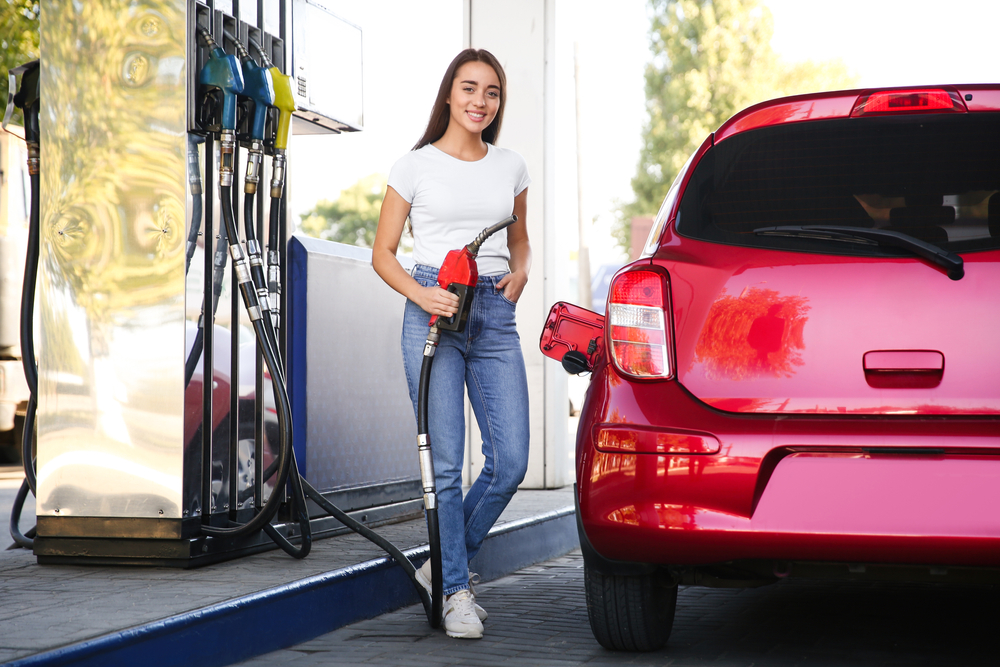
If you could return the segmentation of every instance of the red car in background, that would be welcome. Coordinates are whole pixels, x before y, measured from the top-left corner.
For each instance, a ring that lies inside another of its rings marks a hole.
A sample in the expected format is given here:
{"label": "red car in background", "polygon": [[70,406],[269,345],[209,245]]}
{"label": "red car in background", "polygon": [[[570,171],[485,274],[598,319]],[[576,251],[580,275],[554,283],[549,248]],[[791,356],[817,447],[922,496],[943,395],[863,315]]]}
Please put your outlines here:
{"label": "red car in background", "polygon": [[576,459],[578,516],[591,627],[602,646],[622,650],[649,650],[662,646],[669,636],[679,585],[754,586],[793,576],[900,578],[931,581],[996,581],[1000,568],[1000,85],[960,86],[844,91],[777,99],[746,109],[709,136],[678,176],[658,213],[642,257],[615,274],[604,316],[565,304],[554,306],[542,335],[542,351],[573,371],[590,370],[593,375],[579,424]]}

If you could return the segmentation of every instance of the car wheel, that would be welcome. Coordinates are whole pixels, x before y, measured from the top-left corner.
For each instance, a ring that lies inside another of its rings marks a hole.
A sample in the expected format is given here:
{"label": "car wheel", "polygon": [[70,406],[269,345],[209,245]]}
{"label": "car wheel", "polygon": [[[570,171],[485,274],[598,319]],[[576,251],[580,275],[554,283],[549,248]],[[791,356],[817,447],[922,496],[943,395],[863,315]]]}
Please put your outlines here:
{"label": "car wheel", "polygon": [[678,588],[665,573],[654,573],[642,575],[605,575],[585,565],[585,583],[588,614],[593,634],[599,643],[607,649],[625,651],[651,651],[662,647],[669,639],[675,612]]}

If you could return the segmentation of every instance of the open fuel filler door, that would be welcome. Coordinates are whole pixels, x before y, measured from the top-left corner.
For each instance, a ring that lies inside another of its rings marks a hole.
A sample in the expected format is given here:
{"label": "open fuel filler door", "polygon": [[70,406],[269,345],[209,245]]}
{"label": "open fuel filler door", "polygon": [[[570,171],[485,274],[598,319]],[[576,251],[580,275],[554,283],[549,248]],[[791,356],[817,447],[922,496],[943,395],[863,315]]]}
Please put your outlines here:
{"label": "open fuel filler door", "polygon": [[561,362],[566,371],[573,374],[591,371],[600,357],[604,354],[605,345],[604,328],[605,320],[604,316],[576,305],[564,302],[557,302],[550,310],[540,338],[540,349],[544,355]]}

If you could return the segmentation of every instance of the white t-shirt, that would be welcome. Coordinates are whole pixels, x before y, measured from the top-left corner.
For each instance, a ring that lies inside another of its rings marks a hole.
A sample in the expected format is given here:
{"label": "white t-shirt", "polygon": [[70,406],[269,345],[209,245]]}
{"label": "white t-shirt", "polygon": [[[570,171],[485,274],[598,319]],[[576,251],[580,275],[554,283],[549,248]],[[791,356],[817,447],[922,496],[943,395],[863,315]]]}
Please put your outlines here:
{"label": "white t-shirt", "polygon": [[[448,251],[470,244],[483,229],[510,216],[513,211],[514,200],[531,182],[524,159],[517,152],[487,144],[487,156],[477,161],[460,161],[430,144],[406,154],[394,164],[387,183],[411,206],[409,215],[414,237],[414,259],[415,263],[440,268]],[[493,275],[507,273],[509,256],[506,229],[491,236],[481,248],[477,260],[479,275]]]}

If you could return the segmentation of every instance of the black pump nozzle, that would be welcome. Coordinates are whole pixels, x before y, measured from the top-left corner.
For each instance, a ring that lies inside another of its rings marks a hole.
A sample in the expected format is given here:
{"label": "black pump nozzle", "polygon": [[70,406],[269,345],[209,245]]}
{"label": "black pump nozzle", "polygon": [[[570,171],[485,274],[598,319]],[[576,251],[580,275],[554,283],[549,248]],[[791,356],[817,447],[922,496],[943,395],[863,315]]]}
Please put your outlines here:
{"label": "black pump nozzle", "polygon": [[[11,69],[8,74],[9,79],[8,100],[2,124],[3,129],[6,130],[16,107],[22,110],[24,119],[25,140],[29,150],[29,173],[38,173],[38,156],[40,137],[39,123],[40,103],[40,61],[37,59]],[[20,86],[17,85],[17,76],[20,76]]]}
{"label": "black pump nozzle", "polygon": [[[26,112],[38,104],[40,97],[39,77],[40,73],[40,61],[36,59],[8,70],[9,81],[8,98],[5,114],[1,125],[5,130],[11,119],[15,107],[21,109]],[[17,76],[21,77],[20,86],[17,80]],[[32,128],[25,127],[27,133]],[[37,123],[35,128],[37,132]]]}

